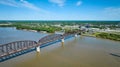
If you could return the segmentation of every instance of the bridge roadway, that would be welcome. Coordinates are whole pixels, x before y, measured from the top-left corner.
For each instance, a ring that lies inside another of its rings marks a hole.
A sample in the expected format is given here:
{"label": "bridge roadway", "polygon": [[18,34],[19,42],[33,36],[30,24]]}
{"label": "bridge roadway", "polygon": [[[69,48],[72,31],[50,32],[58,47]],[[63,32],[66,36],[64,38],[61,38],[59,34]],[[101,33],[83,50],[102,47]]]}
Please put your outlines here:
{"label": "bridge roadway", "polygon": [[25,52],[25,50],[33,49],[34,48],[39,47],[40,49],[40,45],[41,46],[48,43],[63,39],[69,36],[74,36],[74,34],[62,34],[64,35],[58,34],[54,34],[46,36],[42,38],[38,41],[39,42],[29,40],[19,41],[12,42],[7,44],[0,45],[0,62],[4,59],[14,56],[17,54],[22,54],[20,53]]}

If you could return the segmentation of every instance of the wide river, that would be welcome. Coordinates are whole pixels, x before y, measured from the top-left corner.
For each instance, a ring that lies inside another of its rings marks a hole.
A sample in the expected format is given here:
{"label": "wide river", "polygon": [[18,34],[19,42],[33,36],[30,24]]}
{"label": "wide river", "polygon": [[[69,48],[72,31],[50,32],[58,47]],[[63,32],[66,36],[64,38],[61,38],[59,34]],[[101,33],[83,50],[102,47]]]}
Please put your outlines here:
{"label": "wide river", "polygon": [[[0,63],[0,67],[120,67],[120,42],[109,40],[97,38],[89,37],[78,36],[76,39],[75,37],[65,40],[65,41],[64,45],[61,45],[61,42],[57,43],[47,46],[43,48],[42,48],[40,53],[38,53],[35,51],[30,52],[26,54],[19,56],[16,57],[5,61]],[[36,32],[32,32],[28,31],[17,30],[14,28],[0,28],[0,44],[3,44],[15,41],[24,40],[32,40],[37,41],[41,38],[47,35],[47,34],[40,33]]]}

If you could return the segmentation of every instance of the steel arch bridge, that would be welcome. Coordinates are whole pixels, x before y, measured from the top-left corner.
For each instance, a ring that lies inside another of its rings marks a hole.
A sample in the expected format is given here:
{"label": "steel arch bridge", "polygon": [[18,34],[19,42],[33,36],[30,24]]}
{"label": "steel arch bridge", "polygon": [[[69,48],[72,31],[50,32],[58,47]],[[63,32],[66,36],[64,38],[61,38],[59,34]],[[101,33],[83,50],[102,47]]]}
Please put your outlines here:
{"label": "steel arch bridge", "polygon": [[61,40],[62,39],[70,36],[74,36],[74,34],[62,34],[64,35],[58,34],[51,34],[53,35],[48,35],[40,39],[38,42],[29,40],[19,41],[12,42],[7,44],[0,45],[0,62],[1,60],[1,59],[5,59],[9,56],[12,56],[17,53],[21,53],[23,51],[30,49],[35,48],[48,43],[53,42],[57,40]]}

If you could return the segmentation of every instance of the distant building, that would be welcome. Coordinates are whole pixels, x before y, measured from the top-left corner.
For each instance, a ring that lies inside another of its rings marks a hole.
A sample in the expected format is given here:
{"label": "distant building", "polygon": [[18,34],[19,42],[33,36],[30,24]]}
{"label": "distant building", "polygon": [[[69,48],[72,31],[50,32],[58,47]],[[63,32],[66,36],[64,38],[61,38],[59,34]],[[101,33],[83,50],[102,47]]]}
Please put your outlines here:
{"label": "distant building", "polygon": [[80,29],[81,30],[85,32],[86,31],[88,31],[88,27],[87,29],[86,26],[81,26]]}
{"label": "distant building", "polygon": [[55,31],[55,34],[60,34],[62,35],[66,32],[60,31]]}
{"label": "distant building", "polygon": [[64,29],[79,29],[79,25],[75,25],[71,26],[70,25],[66,25],[65,24]]}
{"label": "distant building", "polygon": [[98,28],[89,28],[89,31],[96,32],[100,32],[100,29]]}
{"label": "distant building", "polygon": [[59,24],[55,24],[57,25],[52,25],[56,27],[61,27],[61,25]]}

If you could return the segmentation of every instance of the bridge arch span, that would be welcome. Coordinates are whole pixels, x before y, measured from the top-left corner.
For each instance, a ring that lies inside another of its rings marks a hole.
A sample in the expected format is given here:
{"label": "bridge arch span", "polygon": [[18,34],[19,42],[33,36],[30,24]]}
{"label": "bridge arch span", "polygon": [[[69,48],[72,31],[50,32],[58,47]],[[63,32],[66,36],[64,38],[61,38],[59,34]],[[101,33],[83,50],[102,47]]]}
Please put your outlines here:
{"label": "bridge arch span", "polygon": [[39,52],[40,52],[40,47],[41,45],[46,46],[44,44],[52,43],[53,42],[60,41],[61,39],[61,42],[64,42],[64,39],[67,38],[68,38],[74,35],[75,34],[71,34],[67,33],[69,34],[61,34],[63,35],[59,34],[54,34],[48,35],[40,39],[38,42],[30,40],[17,41],[5,44],[1,45],[0,46],[0,62],[2,57],[3,58],[14,54],[21,53],[25,51],[32,50],[32,47],[33,49],[36,48],[36,51]]}
{"label": "bridge arch span", "polygon": [[23,40],[25,41],[17,41],[5,44],[1,45],[0,46],[0,57],[6,56],[12,54],[25,50],[33,47],[37,46],[37,42],[35,41],[27,40]]}
{"label": "bridge arch span", "polygon": [[42,38],[38,41],[39,46],[40,45],[50,42],[61,39],[63,36],[60,34],[50,34],[52,35],[48,35]]}

